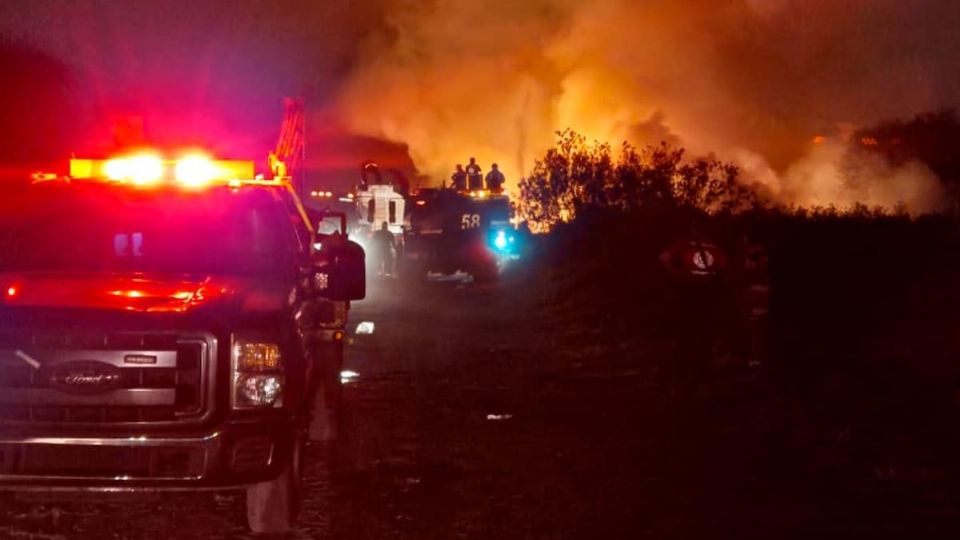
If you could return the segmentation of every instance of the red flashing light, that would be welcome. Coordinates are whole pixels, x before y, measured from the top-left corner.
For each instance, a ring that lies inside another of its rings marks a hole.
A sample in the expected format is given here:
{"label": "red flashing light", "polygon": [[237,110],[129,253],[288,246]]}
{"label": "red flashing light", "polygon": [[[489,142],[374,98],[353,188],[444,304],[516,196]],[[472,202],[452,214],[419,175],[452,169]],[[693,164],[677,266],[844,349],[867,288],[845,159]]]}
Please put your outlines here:
{"label": "red flashing light", "polygon": [[108,179],[116,181],[127,181],[139,186],[151,185],[161,180],[164,173],[163,161],[156,155],[144,154],[128,157],[108,160],[104,165],[104,172]]}
{"label": "red flashing light", "polygon": [[176,180],[182,185],[186,187],[202,187],[207,185],[217,178],[221,174],[215,162],[207,157],[200,155],[191,155],[180,160],[176,163],[174,172]]}
{"label": "red flashing light", "polygon": [[139,154],[121,156],[106,160],[78,159],[70,159],[70,178],[106,180],[141,187],[151,187],[164,182],[174,183],[184,188],[203,188],[215,182],[229,183],[234,181],[247,182],[255,179],[254,161],[224,160],[215,160],[202,153],[192,153],[175,160],[166,159],[155,153],[148,152]]}
{"label": "red flashing light", "polygon": [[19,289],[15,286],[11,285],[6,290],[6,297],[9,298],[15,298],[19,293]]}
{"label": "red flashing light", "polygon": [[128,298],[141,298],[146,296],[145,292],[138,290],[110,290],[109,294],[113,296],[120,296]]}

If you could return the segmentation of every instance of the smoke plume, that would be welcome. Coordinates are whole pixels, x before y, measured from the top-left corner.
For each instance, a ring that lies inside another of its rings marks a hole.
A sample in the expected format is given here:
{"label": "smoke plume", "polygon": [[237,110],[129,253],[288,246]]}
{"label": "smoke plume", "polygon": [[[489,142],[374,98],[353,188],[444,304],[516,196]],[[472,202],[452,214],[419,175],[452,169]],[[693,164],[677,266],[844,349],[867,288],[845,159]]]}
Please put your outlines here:
{"label": "smoke plume", "polygon": [[[591,2],[568,0],[393,0],[385,3],[382,27],[370,34],[341,93],[342,112],[352,130],[407,144],[419,169],[437,180],[448,177],[453,166],[475,155],[484,167],[498,161],[512,185],[554,141],[554,131],[570,127],[591,140],[642,145],[666,140],[687,147],[693,154],[711,154],[740,163],[748,181],[762,183],[782,201],[800,204],[907,203],[917,212],[937,206],[936,184],[929,171],[915,163],[895,170],[881,161],[862,164],[875,170],[876,181],[850,182],[842,173],[842,153],[837,142],[849,128],[956,105],[960,97],[960,32],[960,3],[934,0],[595,0]],[[810,143],[818,134],[827,136],[827,145]]]}

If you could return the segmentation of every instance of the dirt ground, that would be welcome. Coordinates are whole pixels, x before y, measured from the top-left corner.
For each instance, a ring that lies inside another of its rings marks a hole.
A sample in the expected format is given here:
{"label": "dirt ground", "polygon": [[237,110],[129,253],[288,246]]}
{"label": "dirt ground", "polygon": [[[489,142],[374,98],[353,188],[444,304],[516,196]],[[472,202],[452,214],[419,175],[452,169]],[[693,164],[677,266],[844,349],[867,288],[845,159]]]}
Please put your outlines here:
{"label": "dirt ground", "polygon": [[[641,347],[617,344],[558,318],[530,280],[481,287],[455,280],[433,282],[397,293],[392,283],[376,283],[369,300],[354,305],[351,324],[374,322],[374,334],[352,336],[345,368],[357,375],[345,385],[346,411],[344,439],[336,449],[311,447],[306,468],[306,498],[295,538],[371,539],[376,538],[830,538],[871,537],[955,538],[960,530],[956,476],[954,472],[860,470],[845,452],[843,433],[823,439],[823,430],[810,428],[758,377],[743,374],[689,388],[681,397],[659,384]],[[166,496],[150,501],[8,501],[0,516],[0,538],[246,538],[242,496],[226,493]]]}

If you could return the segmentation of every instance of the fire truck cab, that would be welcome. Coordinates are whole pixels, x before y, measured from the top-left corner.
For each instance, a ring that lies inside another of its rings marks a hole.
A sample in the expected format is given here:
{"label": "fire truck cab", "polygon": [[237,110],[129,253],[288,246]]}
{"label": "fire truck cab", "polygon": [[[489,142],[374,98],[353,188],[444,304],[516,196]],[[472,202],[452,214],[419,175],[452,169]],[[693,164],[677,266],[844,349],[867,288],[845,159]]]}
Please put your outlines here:
{"label": "fire truck cab", "polygon": [[364,253],[345,237],[320,240],[288,181],[254,179],[252,162],[214,161],[198,155],[167,161],[155,155],[137,155],[108,160],[75,160],[67,177],[43,177],[5,204],[0,242],[0,491],[135,491],[220,489],[245,489],[248,524],[257,533],[282,533],[290,530],[296,515],[302,451],[317,411],[336,408],[348,303],[365,295]]}
{"label": "fire truck cab", "polygon": [[402,195],[396,192],[393,185],[387,184],[370,185],[364,190],[357,191],[355,197],[358,213],[357,227],[359,231],[372,231],[379,230],[383,223],[387,223],[389,231],[396,235],[402,235],[404,231],[404,216],[406,200]]}

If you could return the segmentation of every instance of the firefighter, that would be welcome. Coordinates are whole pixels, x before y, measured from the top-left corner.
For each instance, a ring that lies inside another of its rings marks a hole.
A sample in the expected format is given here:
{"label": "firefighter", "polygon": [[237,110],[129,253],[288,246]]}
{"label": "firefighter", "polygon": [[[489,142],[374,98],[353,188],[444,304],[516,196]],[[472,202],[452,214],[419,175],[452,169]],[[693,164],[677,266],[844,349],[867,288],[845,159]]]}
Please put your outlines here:
{"label": "firefighter", "polygon": [[457,164],[454,174],[451,177],[452,184],[451,185],[452,188],[457,191],[465,191],[467,184],[467,174],[464,170],[462,164]]}
{"label": "firefighter", "polygon": [[367,160],[361,164],[361,180],[360,191],[366,191],[369,185],[375,185],[382,184],[382,177],[380,171],[379,166],[376,162]]}
{"label": "firefighter", "polygon": [[469,190],[473,191],[476,190],[483,190],[483,178],[482,171],[475,158],[471,157],[467,166],[466,171],[468,178]]}
{"label": "firefighter", "polygon": [[389,231],[388,223],[383,221],[380,229],[373,234],[372,241],[376,258],[375,263],[379,270],[378,273],[385,276],[392,275],[394,266],[394,253],[396,249],[396,243],[393,233]]}
{"label": "firefighter", "polygon": [[491,165],[491,171],[486,176],[486,187],[493,193],[502,193],[505,180],[503,173],[499,171],[497,162]]}

